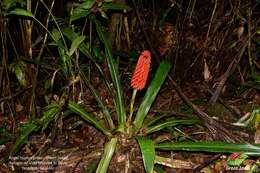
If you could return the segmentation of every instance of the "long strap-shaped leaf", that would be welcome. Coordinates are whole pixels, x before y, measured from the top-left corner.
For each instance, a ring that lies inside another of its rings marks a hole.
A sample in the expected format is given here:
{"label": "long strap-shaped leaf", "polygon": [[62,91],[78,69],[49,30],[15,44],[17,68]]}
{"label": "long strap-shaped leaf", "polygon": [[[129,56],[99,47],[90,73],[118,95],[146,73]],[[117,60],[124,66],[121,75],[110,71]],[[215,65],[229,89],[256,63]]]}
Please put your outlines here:
{"label": "long strap-shaped leaf", "polygon": [[137,139],[141,150],[143,160],[145,169],[147,173],[152,173],[153,171],[154,165],[155,153],[155,149],[153,141],[150,139],[142,137],[138,137]]}
{"label": "long strap-shaped leaf", "polygon": [[25,124],[23,129],[22,129],[21,133],[17,138],[9,154],[9,156],[11,156],[17,152],[24,143],[28,140],[28,136],[34,131],[37,131],[41,126],[43,131],[46,128],[50,122],[54,120],[57,115],[59,115],[61,110],[58,104],[54,103],[52,103],[46,107],[42,117],[36,122],[37,121],[30,121]]}
{"label": "long strap-shaped leaf", "polygon": [[88,87],[95,98],[97,102],[99,107],[101,108],[102,112],[105,116],[106,120],[108,123],[111,130],[113,130],[115,127],[109,111],[103,102],[100,98],[100,97],[94,88],[90,83],[86,76],[85,76],[84,72],[80,71],[80,74],[83,80]]}
{"label": "long strap-shaped leaf", "polygon": [[104,133],[105,135],[110,136],[111,136],[111,134],[108,129],[107,129],[97,120],[86,112],[83,108],[73,101],[69,101],[68,106],[69,109],[74,112],[79,114],[82,118],[91,123],[98,129]]}
{"label": "long strap-shaped leaf", "polygon": [[116,91],[116,101],[115,101],[118,117],[119,125],[118,130],[122,130],[124,128],[126,121],[126,114],[125,109],[123,95],[123,91],[120,82],[119,77],[119,73],[114,61],[111,50],[111,46],[108,39],[106,37],[104,32],[101,27],[100,23],[92,16],[92,20],[94,21],[99,37],[102,41],[105,47],[106,53],[107,55],[108,65],[110,72],[111,77]]}
{"label": "long strap-shaped leaf", "polygon": [[196,119],[192,119],[190,120],[167,120],[164,122],[160,124],[153,126],[147,128],[147,134],[155,132],[165,128],[168,127],[179,125],[190,125],[198,123],[197,124],[201,121],[199,121]]}
{"label": "long strap-shaped leaf", "polygon": [[135,130],[136,130],[140,129],[143,123],[145,117],[149,111],[151,106],[155,99],[162,85],[170,70],[171,66],[171,64],[165,61],[163,61],[159,66],[155,75],[149,87],[148,88],[143,100],[142,103],[139,108],[135,119],[133,125],[134,123]]}
{"label": "long strap-shaped leaf", "polygon": [[9,156],[11,156],[17,152],[24,143],[28,140],[28,136],[34,131],[38,130],[39,128],[39,127],[36,123],[32,122],[27,122],[29,123],[26,123],[24,128],[23,130],[16,140],[14,145],[13,145],[11,150],[9,154]]}
{"label": "long strap-shaped leaf", "polygon": [[98,167],[96,171],[96,173],[106,173],[110,162],[116,147],[117,142],[117,138],[112,138],[106,145],[104,151],[104,153],[99,163]]}
{"label": "long strap-shaped leaf", "polygon": [[228,143],[217,141],[206,141],[204,142],[178,142],[170,143],[170,142],[158,144],[154,147],[159,150],[175,150],[192,151],[196,151],[200,152],[203,151],[207,152],[226,153],[234,153],[239,152],[244,153],[248,155],[251,155],[260,156],[260,145],[255,145],[244,143],[245,144],[239,143]]}

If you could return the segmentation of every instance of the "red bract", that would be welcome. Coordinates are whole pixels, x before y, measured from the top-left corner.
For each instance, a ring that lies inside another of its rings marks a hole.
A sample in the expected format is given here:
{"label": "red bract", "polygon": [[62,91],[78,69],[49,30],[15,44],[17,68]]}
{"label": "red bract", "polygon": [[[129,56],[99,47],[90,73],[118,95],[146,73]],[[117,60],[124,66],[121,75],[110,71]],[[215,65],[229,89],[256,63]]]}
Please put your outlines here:
{"label": "red bract", "polygon": [[140,90],[144,88],[147,80],[150,67],[151,59],[151,53],[147,50],[145,51],[143,51],[139,57],[134,73],[132,77],[131,84],[131,86],[135,89]]}
{"label": "red bract", "polygon": [[235,153],[231,154],[229,158],[231,159],[229,160],[234,160],[240,157],[241,153]]}

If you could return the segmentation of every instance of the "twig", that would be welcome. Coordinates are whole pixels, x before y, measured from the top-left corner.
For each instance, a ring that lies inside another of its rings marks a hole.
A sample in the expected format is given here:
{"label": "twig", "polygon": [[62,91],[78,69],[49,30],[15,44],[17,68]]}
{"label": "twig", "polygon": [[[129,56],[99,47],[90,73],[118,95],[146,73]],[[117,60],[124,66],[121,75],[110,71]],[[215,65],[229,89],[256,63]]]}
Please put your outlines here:
{"label": "twig", "polygon": [[[220,104],[221,104],[228,110],[237,117],[241,117],[241,114],[233,108],[225,103],[225,101],[220,98],[218,100]],[[212,95],[213,95],[213,92],[209,89],[207,89],[208,92]]]}
{"label": "twig", "polygon": [[[251,72],[252,76],[255,72],[253,61],[252,53],[251,50],[252,50],[251,39],[249,39],[248,42],[248,58]],[[250,37],[252,33],[251,32],[252,27],[251,24],[252,20],[251,19],[252,11],[250,7],[249,7],[247,11],[248,19],[248,37]]]}
{"label": "twig", "polygon": [[195,116],[190,114],[185,114],[176,112],[173,110],[166,111],[158,110],[152,110],[149,112],[154,113],[166,114],[168,116],[175,116],[186,117],[190,117]]}
{"label": "twig", "polygon": [[1,162],[3,161],[0,161],[0,172],[11,173],[13,173],[13,170],[12,172],[8,166],[5,166],[7,165]]}
{"label": "twig", "polygon": [[188,73],[193,67],[197,62],[199,58],[200,57],[201,57],[202,52],[198,53],[198,54],[193,61],[189,66],[187,69],[186,67],[186,69],[183,76],[182,75],[182,80],[185,78]]}
{"label": "twig", "polygon": [[199,118],[204,122],[205,126],[209,129],[212,134],[214,139],[219,139],[224,140],[228,142],[238,142],[241,140],[232,134],[220,124],[213,119],[207,114],[201,110],[188,99],[184,94],[178,85],[172,78],[169,74],[168,76],[169,78],[175,88],[175,89],[178,93],[178,94],[189,106],[193,108]]}
{"label": "twig", "polygon": [[165,19],[169,13],[175,5],[176,2],[171,2],[171,6],[170,4],[169,6],[165,11],[162,16],[159,23],[159,26],[161,26],[165,20]]}
{"label": "twig", "polygon": [[218,2],[218,0],[215,0],[215,3],[214,8],[212,12],[211,19],[210,17],[210,22],[208,28],[205,40],[204,45],[205,47],[207,44],[207,42],[208,38],[212,23],[213,23],[213,19],[215,14]]}
{"label": "twig", "polygon": [[[36,93],[35,93],[37,85],[37,81],[39,70],[39,65],[37,65],[36,68],[35,74],[32,84],[32,95],[30,105],[30,114],[31,112],[34,118],[35,115],[35,105]],[[40,62],[43,51],[47,40],[48,33],[46,30],[44,37],[42,46],[38,55],[36,59],[39,63]],[[55,1],[56,0],[52,1],[51,8],[48,14],[48,16],[46,22],[46,28],[48,28],[50,16],[51,16],[51,12],[53,8]]]}
{"label": "twig", "polygon": [[128,47],[129,50],[131,50],[131,46],[130,35],[128,22],[128,18],[126,16],[122,17],[125,18],[122,20],[124,20],[125,34]]}
{"label": "twig", "polygon": [[136,5],[135,0],[132,0],[133,5],[138,19],[139,20],[140,26],[145,38],[145,40],[147,43],[155,58],[157,63],[158,63],[159,65],[160,61],[158,57],[158,55],[153,47],[148,35],[144,28],[145,23],[142,21]]}
{"label": "twig", "polygon": [[18,95],[22,94],[27,90],[33,87],[31,86],[27,87],[27,88],[16,93],[8,96],[6,96],[2,98],[0,98],[0,102],[7,100],[9,100],[13,98],[18,96]]}
{"label": "twig", "polygon": [[217,88],[212,96],[209,101],[209,105],[214,105],[219,97],[220,94],[228,78],[234,71],[242,58],[243,55],[248,44],[248,41],[242,48],[239,54],[238,59],[236,59],[236,56],[230,64],[224,75],[223,79],[222,79],[217,87]]}
{"label": "twig", "polygon": [[193,0],[192,8],[191,9],[188,21],[191,22],[191,18],[194,11],[195,5],[197,0]]}
{"label": "twig", "polygon": [[19,56],[16,48],[13,40],[9,31],[8,29],[7,32],[7,33],[11,43],[12,47],[17,58],[19,58]]}
{"label": "twig", "polygon": [[[10,79],[8,71],[8,52],[7,35],[8,31],[7,33],[8,28],[7,27],[7,23],[4,19],[0,17],[0,32],[2,56],[2,70],[0,70],[0,88],[1,94],[0,96],[5,96],[3,95],[7,94],[11,95],[12,93],[10,83]],[[14,109],[14,102],[11,98],[10,102],[11,102],[12,109]],[[12,115],[12,113],[10,118],[13,119]],[[13,125],[14,127],[14,122]]]}
{"label": "twig", "polygon": [[82,162],[83,158],[82,158],[78,161],[77,162],[72,169],[72,172],[78,172],[76,170],[77,166],[81,163],[79,162]]}
{"label": "twig", "polygon": [[198,166],[193,170],[194,173],[199,172],[201,172],[199,171],[206,167],[214,161],[218,159],[222,154],[218,154],[216,155],[215,155],[211,158],[207,160]]}
{"label": "twig", "polygon": [[16,124],[14,116],[15,112],[14,114],[13,110],[8,102],[7,101],[7,105],[8,107],[10,112],[10,116],[12,123],[12,134],[16,134],[15,133]]}
{"label": "twig", "polygon": [[127,152],[126,155],[125,168],[124,173],[128,173],[131,172],[130,167],[130,161],[129,156],[129,152]]}

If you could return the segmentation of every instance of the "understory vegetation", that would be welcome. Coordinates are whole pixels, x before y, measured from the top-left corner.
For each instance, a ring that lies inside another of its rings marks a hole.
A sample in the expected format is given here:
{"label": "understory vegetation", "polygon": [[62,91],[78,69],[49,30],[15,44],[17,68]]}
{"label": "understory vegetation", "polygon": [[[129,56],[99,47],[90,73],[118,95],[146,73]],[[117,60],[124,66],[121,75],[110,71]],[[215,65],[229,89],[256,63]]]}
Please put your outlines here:
{"label": "understory vegetation", "polygon": [[208,172],[259,172],[260,168],[260,11],[260,0],[188,0],[48,0],[1,0],[0,5],[0,126],[0,172],[66,172],[127,173]]}

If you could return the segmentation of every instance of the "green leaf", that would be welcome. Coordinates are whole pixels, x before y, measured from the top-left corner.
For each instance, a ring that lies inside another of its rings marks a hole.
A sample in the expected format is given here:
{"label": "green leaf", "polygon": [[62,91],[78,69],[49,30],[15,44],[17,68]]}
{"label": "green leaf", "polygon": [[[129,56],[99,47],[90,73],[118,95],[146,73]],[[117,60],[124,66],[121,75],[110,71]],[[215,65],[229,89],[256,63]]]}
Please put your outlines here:
{"label": "green leaf", "polygon": [[137,137],[138,142],[141,150],[144,166],[147,173],[152,173],[153,171],[154,166],[155,152],[155,148],[153,143],[151,139],[149,139],[142,137]]}
{"label": "green leaf", "polygon": [[101,9],[100,13],[102,17],[108,20],[109,19],[106,13],[102,10]]}
{"label": "green leaf", "polygon": [[52,78],[50,78],[44,81],[44,89],[47,90],[52,86]]}
{"label": "green leaf", "polygon": [[144,127],[152,126],[152,125],[165,118],[169,116],[168,114],[161,114],[157,115],[152,115],[146,118],[143,124]]}
{"label": "green leaf", "polygon": [[[81,43],[79,46],[79,50],[85,55],[94,63],[101,75],[105,81],[109,89],[110,93],[112,93],[111,91],[110,84],[108,84],[108,82],[105,77],[100,65],[97,62],[97,60],[93,54],[92,56],[90,44],[88,43],[84,44],[86,43]],[[79,35],[69,28],[65,28],[63,31],[63,33],[68,39],[72,41],[73,40]]]}
{"label": "green leaf", "polygon": [[158,173],[165,173],[163,167],[160,165],[156,165],[154,168],[154,170]]}
{"label": "green leaf", "polygon": [[115,128],[113,121],[111,117],[111,115],[109,111],[103,102],[100,98],[101,98],[98,94],[85,75],[82,71],[80,71],[80,75],[83,80],[88,87],[95,98],[97,102],[99,107],[101,108],[102,112],[105,116],[106,120],[108,123],[110,128],[113,129]]}
{"label": "green leaf", "polygon": [[[79,46],[79,50],[91,60],[91,61],[96,62],[91,53],[90,46],[86,45],[88,44],[82,43]],[[70,28],[66,28],[63,30],[63,34],[71,41],[72,41],[77,37],[80,35],[76,33],[71,29]]]}
{"label": "green leaf", "polygon": [[98,167],[96,171],[96,173],[106,173],[110,162],[114,153],[117,143],[117,138],[112,138],[105,146],[104,153],[99,163]]}
{"label": "green leaf", "polygon": [[50,121],[52,121],[60,111],[60,108],[56,105],[58,104],[52,104],[46,107],[46,110],[43,114],[43,116],[39,121],[40,124],[36,123],[35,121],[31,121],[24,124],[20,134],[16,140],[14,145],[11,150],[9,154],[9,156],[11,156],[16,153],[25,142],[27,142],[28,138],[28,137],[33,131],[37,131],[40,127],[40,125],[42,125],[44,130],[46,128]]}
{"label": "green leaf", "polygon": [[104,133],[106,135],[111,136],[111,134],[108,129],[107,129],[104,127],[103,126],[100,122],[87,113],[83,108],[73,101],[69,101],[68,106],[69,109],[74,112],[80,115],[83,119],[92,124],[98,129]]}
{"label": "green leaf", "polygon": [[99,47],[93,45],[92,48],[93,53],[96,59],[97,59],[101,62],[103,62],[104,58],[104,57],[101,53],[101,51]]}
{"label": "green leaf", "polygon": [[83,18],[87,16],[91,13],[91,10],[85,9],[81,7],[78,7],[74,9],[71,16],[70,17],[70,21],[72,22],[79,19]]}
{"label": "green leaf", "polygon": [[24,86],[26,86],[26,76],[25,78],[26,70],[25,72],[26,68],[26,64],[22,61],[17,61],[19,62],[14,62],[14,63],[10,65],[10,68],[13,73],[15,73],[16,77],[21,85]]}
{"label": "green leaf", "polygon": [[8,14],[18,15],[21,16],[30,17],[34,18],[34,16],[31,12],[24,9],[18,8],[15,9]]}
{"label": "green leaf", "polygon": [[14,145],[13,145],[11,150],[9,154],[9,156],[11,156],[17,153],[17,152],[24,143],[27,142],[28,138],[28,137],[32,132],[37,130],[40,127],[33,122],[28,122],[25,124],[24,125],[23,129],[21,133],[16,140]]}
{"label": "green leaf", "polygon": [[9,11],[9,9],[10,9],[16,5],[18,3],[21,5],[19,6],[24,6],[25,4],[26,3],[22,0],[3,0],[2,3],[1,5],[1,1],[0,4],[1,6],[2,4],[2,9],[6,10],[4,11]]}
{"label": "green leaf", "polygon": [[71,47],[69,51],[69,56],[73,56],[72,55],[83,41],[84,41],[85,37],[86,36],[79,36],[75,38],[72,42]]}
{"label": "green leaf", "polygon": [[98,161],[96,160],[92,160],[94,161],[90,161],[90,162],[87,166],[87,168],[85,165],[85,168],[86,172],[90,173],[94,173],[95,171],[96,169],[97,171]]}
{"label": "green leaf", "polygon": [[256,33],[260,35],[260,27],[257,27],[256,29]]}
{"label": "green leaf", "polygon": [[16,66],[15,69],[15,73],[18,80],[22,86],[26,86],[25,72],[23,68],[20,67],[22,66]]}
{"label": "green leaf", "polygon": [[103,3],[101,7],[102,10],[127,10],[128,11],[132,9],[128,6],[124,4],[116,3]]}
{"label": "green leaf", "polygon": [[151,106],[155,99],[160,89],[170,70],[171,66],[172,65],[165,61],[163,61],[159,66],[156,72],[155,76],[147,90],[147,91],[141,104],[139,108],[135,119],[133,123],[136,130],[139,130],[141,127],[145,118],[145,117],[149,111]]}
{"label": "green leaf", "polygon": [[256,109],[254,109],[253,112],[252,111],[249,121],[251,122],[249,122],[252,127],[256,129],[258,129],[258,128],[260,125],[260,108]]}
{"label": "green leaf", "polygon": [[52,35],[53,40],[57,43],[61,38],[61,35],[59,31],[57,30],[59,29],[53,29],[51,33]]}
{"label": "green leaf", "polygon": [[191,119],[189,120],[165,120],[165,122],[159,124],[154,126],[148,127],[146,132],[147,134],[162,130],[163,129],[167,127],[170,127],[180,125],[188,125],[197,124],[201,121],[195,119]]}
{"label": "green leaf", "polygon": [[228,46],[228,48],[233,48],[237,46],[237,41],[235,41],[231,42]]}
{"label": "green leaf", "polygon": [[11,138],[12,140],[12,135],[4,128],[0,127],[0,135],[1,133],[0,138],[1,136],[0,141],[0,145],[1,145],[10,140]]}
{"label": "green leaf", "polygon": [[95,16],[91,16],[92,20],[94,20],[94,21],[96,28],[99,37],[103,43],[105,47],[107,57],[108,65],[110,73],[116,92],[116,98],[115,103],[118,117],[119,125],[118,130],[120,131],[125,127],[126,119],[126,114],[125,109],[123,96],[123,92],[120,81],[119,73],[115,63],[113,57],[111,49],[111,45],[110,42],[105,35],[104,31],[103,31],[99,22],[95,18]]}
{"label": "green leaf", "polygon": [[53,103],[49,105],[45,108],[45,109],[43,113],[43,115],[40,119],[40,124],[43,126],[42,131],[46,129],[47,128],[49,123],[55,119],[60,113],[61,110],[59,105],[57,103]]}
{"label": "green leaf", "polygon": [[77,37],[80,35],[81,34],[79,34],[75,32],[70,28],[69,27],[65,27],[65,29],[64,27],[62,33],[71,41],[72,41]]}
{"label": "green leaf", "polygon": [[179,151],[177,150],[184,151],[190,151],[205,152],[224,153],[237,153],[239,152],[244,153],[247,155],[260,156],[260,145],[258,144],[254,145],[245,143],[228,143],[217,141],[206,141],[204,142],[201,141],[197,142],[173,142],[175,143],[168,142],[164,143],[156,144],[155,148],[158,150],[164,150]]}
{"label": "green leaf", "polygon": [[[243,154],[238,153],[234,153],[230,155],[227,160],[227,164],[230,166],[240,166],[247,157],[248,159],[248,156],[246,154],[242,153]],[[233,159],[230,157],[234,154],[240,154],[238,158]]]}
{"label": "green leaf", "polygon": [[95,1],[96,0],[85,0],[85,2],[81,4],[80,3],[80,7],[84,8],[85,9],[89,9],[94,5]]}
{"label": "green leaf", "polygon": [[63,68],[61,68],[64,73],[66,77],[70,75],[72,71],[72,66],[71,57],[66,54],[64,49],[60,47],[58,47],[58,51],[60,56],[61,62],[61,67]]}

